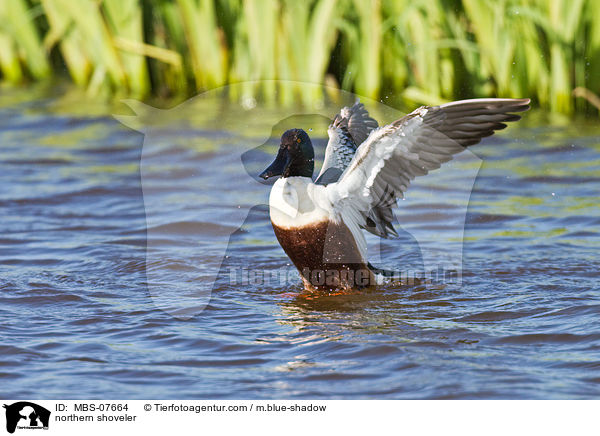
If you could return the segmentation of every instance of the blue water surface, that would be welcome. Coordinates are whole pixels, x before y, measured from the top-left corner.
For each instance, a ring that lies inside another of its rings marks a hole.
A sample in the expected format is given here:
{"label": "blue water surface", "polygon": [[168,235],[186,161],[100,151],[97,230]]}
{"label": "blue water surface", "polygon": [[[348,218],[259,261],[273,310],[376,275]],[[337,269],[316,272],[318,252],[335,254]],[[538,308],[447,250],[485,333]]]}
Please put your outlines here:
{"label": "blue water surface", "polygon": [[[270,187],[251,177],[252,168],[267,165],[273,156],[259,151],[245,164],[243,154],[264,144],[268,152],[273,127],[284,118],[275,108],[258,106],[249,111],[223,101],[202,103],[188,116],[175,116],[179,124],[154,126],[141,133],[122,125],[111,114],[131,114],[124,105],[93,110],[61,95],[31,97],[25,91],[11,90],[0,101],[0,376],[3,398],[332,399],[538,399],[597,398],[600,394],[600,209],[600,128],[597,121],[550,119],[543,114],[528,113],[524,120],[475,147],[477,177],[469,191],[463,237],[452,240],[452,223],[460,223],[462,208],[437,201],[463,189],[461,174],[431,175],[430,185],[415,188],[408,208],[401,201],[398,216],[402,239],[380,245],[380,262],[395,267],[423,268],[418,230],[445,246],[462,248],[462,282],[389,284],[376,291],[357,295],[306,297],[272,231],[266,206]],[[233,280],[231,271],[289,271],[285,280],[259,278]],[[326,125],[317,116],[308,127],[320,154],[326,141]],[[199,293],[196,284],[208,280],[219,271],[209,293]],[[336,105],[324,108],[334,114]]]}

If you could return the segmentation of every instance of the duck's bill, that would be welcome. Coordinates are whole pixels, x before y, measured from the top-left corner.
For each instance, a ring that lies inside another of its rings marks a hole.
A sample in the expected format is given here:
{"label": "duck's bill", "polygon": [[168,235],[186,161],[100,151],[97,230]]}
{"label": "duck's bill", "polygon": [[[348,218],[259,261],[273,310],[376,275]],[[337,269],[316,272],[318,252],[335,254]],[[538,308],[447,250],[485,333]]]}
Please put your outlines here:
{"label": "duck's bill", "polygon": [[266,180],[272,177],[280,176],[286,173],[291,162],[291,158],[285,149],[280,149],[275,159],[272,164],[258,176]]}

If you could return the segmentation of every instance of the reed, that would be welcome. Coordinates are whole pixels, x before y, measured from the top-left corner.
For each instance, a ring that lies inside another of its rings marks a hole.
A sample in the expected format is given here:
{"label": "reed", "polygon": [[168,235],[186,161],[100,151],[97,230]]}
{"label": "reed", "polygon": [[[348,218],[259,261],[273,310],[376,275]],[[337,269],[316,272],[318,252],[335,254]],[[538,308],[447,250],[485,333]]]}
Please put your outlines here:
{"label": "reed", "polygon": [[77,0],[75,8],[72,0],[0,0],[0,77],[4,82],[17,83],[40,80],[66,69],[76,84],[87,89],[89,95],[149,97],[180,97],[232,83],[245,82],[231,98],[247,101],[258,99],[286,104],[316,104],[325,97],[322,88],[302,85],[320,83],[396,103],[431,104],[458,98],[497,96],[512,97],[531,96],[539,106],[558,113],[598,112],[587,96],[600,94],[600,4],[595,0],[351,0]]}
{"label": "reed", "polygon": [[24,75],[24,69],[32,77],[38,79],[49,75],[49,63],[42,45],[39,31],[34,22],[34,12],[24,0],[14,0],[10,1],[0,1],[0,68],[9,81],[21,81]]}

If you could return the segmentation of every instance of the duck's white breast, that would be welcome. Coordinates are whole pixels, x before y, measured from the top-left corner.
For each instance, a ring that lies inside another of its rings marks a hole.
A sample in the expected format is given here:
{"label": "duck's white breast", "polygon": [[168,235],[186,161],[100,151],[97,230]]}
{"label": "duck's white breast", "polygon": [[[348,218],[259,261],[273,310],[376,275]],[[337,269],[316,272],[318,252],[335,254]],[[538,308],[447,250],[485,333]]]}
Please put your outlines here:
{"label": "duck's white breast", "polygon": [[279,227],[286,228],[295,228],[323,222],[331,218],[330,213],[331,207],[327,199],[325,192],[325,187],[321,185],[315,185],[310,178],[304,177],[279,178],[272,187],[269,200],[270,212],[270,217],[273,224]]}

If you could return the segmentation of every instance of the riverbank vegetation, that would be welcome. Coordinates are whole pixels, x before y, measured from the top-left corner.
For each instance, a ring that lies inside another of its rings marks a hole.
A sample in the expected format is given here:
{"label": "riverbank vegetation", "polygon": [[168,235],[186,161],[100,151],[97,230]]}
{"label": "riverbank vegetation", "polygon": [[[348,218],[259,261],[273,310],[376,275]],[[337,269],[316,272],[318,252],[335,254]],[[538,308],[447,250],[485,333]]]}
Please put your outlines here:
{"label": "riverbank vegetation", "polygon": [[235,99],[262,98],[286,104],[302,100],[306,102],[323,98],[320,92],[303,93],[302,82],[321,83],[329,87],[345,89],[370,98],[430,105],[452,99],[493,96],[510,97],[532,97],[536,105],[554,112],[569,114],[576,112],[596,113],[600,88],[600,2],[593,0],[310,0],[0,0],[0,81],[17,84],[67,75],[91,96],[180,97],[233,83],[246,82]]}

